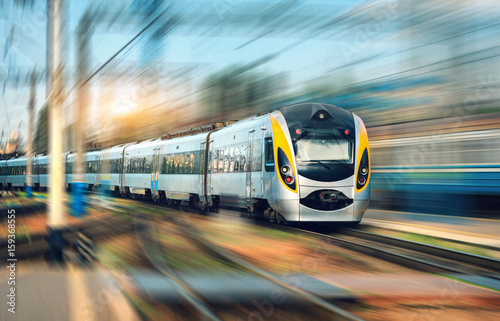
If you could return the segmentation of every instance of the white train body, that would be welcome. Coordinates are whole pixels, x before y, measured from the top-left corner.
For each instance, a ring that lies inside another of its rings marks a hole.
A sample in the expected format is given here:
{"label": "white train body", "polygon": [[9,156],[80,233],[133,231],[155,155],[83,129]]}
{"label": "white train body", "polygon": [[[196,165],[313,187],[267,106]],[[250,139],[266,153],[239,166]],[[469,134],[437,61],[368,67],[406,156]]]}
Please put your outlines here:
{"label": "white train body", "polygon": [[[148,141],[121,145],[102,151],[86,153],[86,182],[90,187],[101,185],[103,180],[109,189],[115,193],[135,197],[141,197],[175,204],[185,200],[199,208],[208,209],[224,206],[246,209],[252,214],[263,215],[272,220],[280,220],[310,222],[360,222],[370,200],[370,160],[368,139],[364,125],[359,116],[334,106],[317,103],[305,103],[281,108],[278,110],[220,127],[214,126],[205,131],[190,135],[186,133]],[[25,186],[25,179],[22,175],[2,175],[0,181],[4,188]],[[68,154],[66,158],[66,183],[69,187],[75,178],[71,174],[74,163],[74,155]],[[21,158],[16,160],[0,161],[0,167],[21,166],[26,159]],[[36,182],[42,187],[48,183],[42,173]],[[37,157],[34,164],[46,164],[46,157]]]}

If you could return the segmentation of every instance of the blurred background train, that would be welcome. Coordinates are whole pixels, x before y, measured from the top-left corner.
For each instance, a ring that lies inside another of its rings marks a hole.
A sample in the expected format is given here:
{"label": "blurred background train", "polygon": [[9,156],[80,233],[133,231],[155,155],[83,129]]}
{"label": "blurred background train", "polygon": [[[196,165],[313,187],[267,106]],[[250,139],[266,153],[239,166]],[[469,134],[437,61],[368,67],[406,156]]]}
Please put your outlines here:
{"label": "blurred background train", "polygon": [[[370,200],[370,154],[366,129],[362,121],[357,115],[332,105],[317,103],[304,103],[281,108],[277,110],[240,121],[223,123],[147,141],[120,145],[106,150],[86,153],[86,184],[90,190],[101,185],[103,177],[109,178],[109,189],[115,194],[173,204],[188,202],[196,208],[214,210],[220,205],[245,209],[251,214],[261,214],[271,221],[280,223],[290,221],[360,222]],[[26,157],[0,161],[0,187],[8,189],[20,189],[26,186]],[[47,156],[34,157],[33,173],[35,190],[47,188]],[[73,178],[74,154],[66,154],[66,186],[70,191]]]}

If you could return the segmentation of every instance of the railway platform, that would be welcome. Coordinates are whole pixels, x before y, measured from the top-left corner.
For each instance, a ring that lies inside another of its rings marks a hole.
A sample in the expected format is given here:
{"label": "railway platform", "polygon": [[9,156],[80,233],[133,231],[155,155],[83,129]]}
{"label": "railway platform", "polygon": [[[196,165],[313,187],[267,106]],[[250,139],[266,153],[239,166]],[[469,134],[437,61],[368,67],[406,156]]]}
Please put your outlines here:
{"label": "railway platform", "polygon": [[415,213],[403,212],[374,209],[369,209],[366,211],[360,226],[371,226],[431,236],[440,238],[492,247],[500,249],[500,219],[491,219],[446,215]]}
{"label": "railway platform", "polygon": [[[25,320],[54,321],[77,321],[82,320],[105,321],[135,321],[141,319],[122,293],[115,277],[106,270],[96,269],[85,269],[75,266],[58,267],[41,264],[31,265],[27,262],[19,261],[20,265],[16,276],[15,291],[15,313],[9,312],[10,306],[5,303],[1,305],[0,311],[1,319],[6,321]],[[6,286],[1,286],[2,297],[6,298],[10,289]]]}

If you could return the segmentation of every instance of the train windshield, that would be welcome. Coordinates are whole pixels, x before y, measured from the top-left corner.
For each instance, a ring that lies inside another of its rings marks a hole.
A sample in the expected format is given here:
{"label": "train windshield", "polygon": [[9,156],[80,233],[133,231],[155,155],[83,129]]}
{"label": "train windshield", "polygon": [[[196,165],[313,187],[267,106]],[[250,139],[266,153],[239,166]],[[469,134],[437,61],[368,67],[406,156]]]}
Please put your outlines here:
{"label": "train windshield", "polygon": [[294,141],[294,148],[297,162],[301,163],[314,162],[331,162],[349,164],[353,164],[353,140],[349,136],[343,135],[339,130],[333,129],[304,129],[301,134]]}

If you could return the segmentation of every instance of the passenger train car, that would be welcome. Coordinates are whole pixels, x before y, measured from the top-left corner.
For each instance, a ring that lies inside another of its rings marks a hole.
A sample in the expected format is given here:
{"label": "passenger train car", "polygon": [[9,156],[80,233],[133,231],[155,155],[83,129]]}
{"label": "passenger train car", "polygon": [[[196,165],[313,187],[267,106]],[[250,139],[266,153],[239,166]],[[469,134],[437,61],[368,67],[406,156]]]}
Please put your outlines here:
{"label": "passenger train car", "polygon": [[[317,103],[302,103],[285,107],[240,121],[223,123],[147,141],[121,145],[105,150],[87,153],[87,184],[89,188],[102,185],[104,175],[112,193],[135,198],[139,197],[174,204],[185,201],[200,209],[213,210],[220,206],[226,206],[244,209],[250,214],[264,216],[274,222],[360,222],[370,200],[370,152],[366,127],[357,115],[332,105]],[[25,171],[26,158],[1,162],[3,187],[11,188],[25,184],[25,178],[18,179]],[[74,157],[69,153],[66,157],[66,186],[70,189],[73,181],[72,170]],[[46,172],[40,175],[38,188],[46,187]],[[37,158],[34,164],[42,164],[42,158]],[[24,169],[19,169],[17,163],[24,164]]]}

